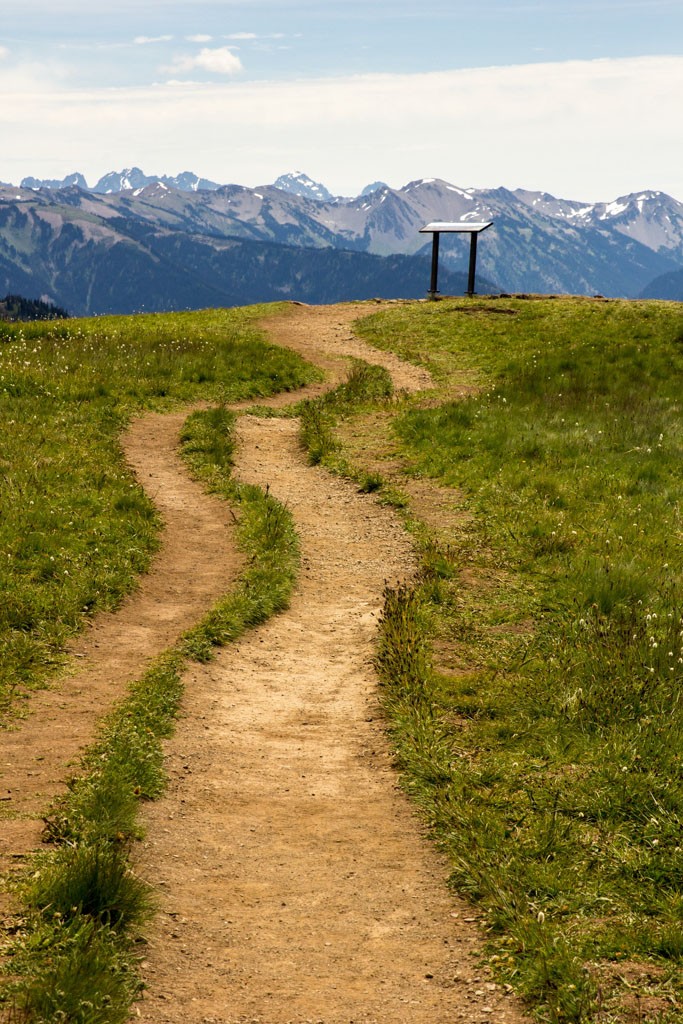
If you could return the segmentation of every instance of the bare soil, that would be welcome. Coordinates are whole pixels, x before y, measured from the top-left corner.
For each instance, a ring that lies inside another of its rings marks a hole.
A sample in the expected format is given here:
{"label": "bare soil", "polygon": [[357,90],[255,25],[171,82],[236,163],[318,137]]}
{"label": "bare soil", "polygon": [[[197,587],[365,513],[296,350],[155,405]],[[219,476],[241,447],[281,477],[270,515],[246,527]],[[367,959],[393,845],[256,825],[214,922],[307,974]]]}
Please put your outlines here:
{"label": "bare soil", "polygon": [[[301,541],[302,572],[290,609],[186,675],[186,694],[175,737],[166,745],[170,780],[168,795],[147,809],[147,835],[136,867],[158,889],[159,911],[142,964],[147,989],[133,1016],[150,1024],[442,1024],[453,1021],[514,1023],[527,1020],[514,998],[496,985],[480,963],[481,932],[471,908],[448,893],[447,871],[398,786],[377,701],[377,683],[372,666],[373,641],[384,587],[410,576],[415,567],[408,538],[394,515],[347,483],[308,465],[298,446],[295,421],[243,415],[240,420],[236,475],[265,487],[292,509]],[[148,417],[134,425],[125,441],[128,458],[165,517],[164,547],[137,593],[114,615],[101,618],[72,654],[80,669],[31,699],[29,717],[0,738],[0,793],[11,806],[12,819],[2,822],[3,871],[39,842],[40,817],[84,745],[91,741],[99,717],[154,656],[197,619],[229,587],[240,566],[232,545],[229,508],[205,495],[188,479],[175,452],[182,417]],[[388,366],[399,388],[428,388],[428,375],[362,344],[351,334],[351,322],[374,307],[356,304],[336,307],[295,307],[267,324],[272,340],[297,350],[339,380],[350,354]],[[280,395],[272,404],[294,400]]]}

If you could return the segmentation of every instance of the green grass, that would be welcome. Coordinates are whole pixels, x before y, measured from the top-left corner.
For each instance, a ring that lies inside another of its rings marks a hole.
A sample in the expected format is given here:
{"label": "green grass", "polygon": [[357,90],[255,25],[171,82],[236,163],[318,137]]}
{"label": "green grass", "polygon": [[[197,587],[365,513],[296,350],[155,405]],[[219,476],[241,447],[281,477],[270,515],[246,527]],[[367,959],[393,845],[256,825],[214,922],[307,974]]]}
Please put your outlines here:
{"label": "green grass", "polygon": [[12,1024],[26,1024],[30,1021],[42,1024],[122,1024],[129,1019],[130,1004],[140,990],[138,977],[132,966],[127,942],[115,931],[102,926],[92,919],[79,917],[64,926],[58,926],[58,919],[46,919],[43,925],[32,932],[20,957],[22,962],[16,968],[26,971],[19,1001],[7,1010],[7,1020]]}
{"label": "green grass", "polygon": [[200,399],[222,402],[261,396],[298,387],[316,374],[291,352],[267,344],[257,326],[263,307],[240,310],[209,310],[197,313],[102,318],[21,324],[0,324],[0,592],[0,715],[17,714],[23,696],[57,669],[65,643],[97,611],[114,607],[146,568],[157,545],[159,523],[154,510],[122,458],[119,437],[130,416],[145,409],[164,409]]}
{"label": "green grass", "polygon": [[54,846],[50,853],[38,855],[27,876],[24,895],[24,923],[6,967],[14,978],[0,998],[11,1019],[38,1024],[116,1024],[129,1019],[130,1005],[139,993],[137,941],[154,905],[152,889],[131,871],[128,861],[131,845],[141,834],[138,819],[140,801],[161,796],[165,783],[161,740],[171,735],[182,692],[182,671],[188,660],[209,661],[216,646],[231,642],[248,629],[286,606],[296,577],[299,555],[291,514],[259,488],[235,484],[230,478],[234,416],[223,407],[191,415],[183,432],[185,454],[196,475],[212,489],[240,506],[238,537],[247,563],[234,588],[132,687],[129,697],[106,718],[98,741],[89,750],[64,799],[59,801],[46,820],[45,837]]}
{"label": "green grass", "polygon": [[305,400],[295,406],[293,411],[300,417],[300,442],[312,465],[323,465],[332,472],[342,473],[354,479],[358,484],[361,491],[368,493],[382,489],[383,481],[377,473],[355,472],[353,466],[342,456],[340,444],[335,436],[335,429],[342,420],[351,415],[356,415],[379,404],[384,406],[393,394],[393,385],[388,371],[382,367],[356,359],[352,363],[347,380],[318,398]]}
{"label": "green grass", "polygon": [[352,363],[347,380],[318,398],[305,400],[297,405],[293,411],[299,415],[301,424],[300,432],[301,442],[312,465],[324,463],[329,468],[334,468],[334,460],[340,448],[334,434],[334,427],[340,419],[352,412],[356,413],[369,404],[387,399],[393,394],[393,387],[390,376],[384,368],[356,359]]}
{"label": "green grass", "polygon": [[[407,786],[419,801],[438,841],[451,859],[453,886],[481,904],[487,924],[490,956],[501,976],[529,1000],[543,1021],[626,1021],[625,999],[636,963],[648,963],[655,976],[648,993],[662,1021],[678,1019],[683,983],[683,775],[683,538],[680,513],[683,496],[683,310],[674,304],[506,301],[504,316],[489,301],[409,307],[365,321],[365,337],[424,362],[442,381],[442,402],[404,410],[394,428],[413,473],[429,475],[456,489],[470,515],[414,590],[388,595],[379,665]],[[481,389],[457,400],[448,397],[464,383]]]}
{"label": "green grass", "polygon": [[[683,311],[678,304],[574,301],[465,300],[397,307],[363,321],[365,338],[430,368],[439,386],[422,409],[419,397],[395,402],[395,449],[412,475],[431,476],[452,489],[464,512],[458,524],[432,535],[427,522],[411,523],[420,541],[424,571],[414,585],[387,592],[377,662],[403,780],[451,863],[452,886],[480,905],[486,930],[488,959],[500,979],[520,993],[541,1022],[596,1024],[679,1021],[683,997],[682,776],[683,732],[683,577],[681,506]],[[265,541],[237,589],[153,667],[113,716],[47,826],[68,879],[46,865],[33,892],[28,928],[13,958],[23,1004],[37,1020],[118,1021],[137,990],[134,939],[146,911],[144,890],[128,929],[107,899],[90,900],[93,873],[107,895],[128,877],[125,856],[137,833],[139,800],[159,795],[164,783],[158,742],[171,728],[186,658],[211,658],[212,650],[286,602],[298,555],[286,512],[252,488],[236,488],[228,480],[230,414],[222,408],[190,419],[184,436],[188,454],[209,486],[240,504],[246,547]],[[386,413],[389,390],[381,372],[357,370],[357,386],[303,407],[310,458],[354,477],[365,490],[388,490],[377,472],[350,465],[334,432],[336,423],[378,403]],[[211,392],[220,402],[228,392],[219,381],[176,382],[176,391],[155,395],[142,361],[110,407],[91,379],[84,405],[96,412],[61,468],[80,458],[92,428],[113,440],[131,410]],[[125,472],[107,456],[92,467],[111,466],[122,492],[102,483],[102,533],[111,525],[113,504],[146,559],[155,540],[155,519]],[[2,469],[23,466],[13,493],[26,512],[41,475],[12,450]],[[51,632],[43,648],[31,646],[27,679],[45,670],[60,648]],[[42,596],[36,622],[9,632],[19,644],[42,641]],[[11,340],[15,370],[33,358],[26,335]],[[122,860],[123,870],[99,871],[101,850]],[[68,892],[69,910],[58,909],[46,883]],[[67,851],[87,850],[74,883]],[[252,311],[223,315],[250,332]],[[98,541],[95,562],[119,570]],[[129,586],[104,587],[93,608]],[[25,589],[27,605],[42,576],[33,571]],[[65,509],[88,481],[66,491]],[[29,448],[34,442],[30,422],[21,435]],[[124,363],[135,363],[131,338]],[[48,404],[64,416],[62,399]],[[15,675],[14,693],[27,684]]]}

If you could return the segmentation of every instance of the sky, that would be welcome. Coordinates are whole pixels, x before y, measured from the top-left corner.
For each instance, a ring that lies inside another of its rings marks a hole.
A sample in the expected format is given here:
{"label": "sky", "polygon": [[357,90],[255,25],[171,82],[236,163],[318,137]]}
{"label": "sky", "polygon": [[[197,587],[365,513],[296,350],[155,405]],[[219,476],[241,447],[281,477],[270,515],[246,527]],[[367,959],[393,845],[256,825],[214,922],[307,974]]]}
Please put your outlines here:
{"label": "sky", "polygon": [[25,176],[58,179],[79,170],[91,185],[107,172],[137,165],[148,174],[176,174],[187,169],[221,184],[266,185],[287,171],[301,170],[339,195],[353,196],[379,179],[397,189],[417,178],[438,177],[461,187],[543,190],[559,197],[597,203],[649,188],[663,191],[683,201],[683,122],[679,113],[683,86],[683,0],[248,0],[118,0],[104,8],[88,0],[21,0],[0,20],[0,181],[16,184]]}

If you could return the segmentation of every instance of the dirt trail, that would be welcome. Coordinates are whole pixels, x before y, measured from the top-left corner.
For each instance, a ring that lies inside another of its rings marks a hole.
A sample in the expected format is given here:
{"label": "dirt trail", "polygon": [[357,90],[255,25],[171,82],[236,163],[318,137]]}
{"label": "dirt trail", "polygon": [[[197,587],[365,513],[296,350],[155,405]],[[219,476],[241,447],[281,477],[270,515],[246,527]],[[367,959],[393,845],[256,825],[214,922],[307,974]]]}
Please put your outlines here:
{"label": "dirt trail", "polygon": [[[161,908],[144,967],[147,991],[135,1014],[148,1024],[444,1024],[448,1021],[521,1023],[521,1010],[478,965],[476,956],[480,941],[471,908],[450,897],[445,886],[446,868],[425,839],[397,783],[376,703],[376,680],[371,666],[372,646],[384,585],[409,576],[415,567],[407,537],[394,516],[348,484],[306,464],[298,446],[294,421],[242,417],[236,468],[238,478],[265,486],[292,509],[302,545],[303,571],[290,609],[188,675],[183,718],[168,751],[171,784],[167,797],[148,809],[148,838],[139,867],[159,887]],[[334,365],[350,340],[348,324],[358,309],[300,309],[270,324],[271,337],[318,362],[321,349]],[[402,365],[399,387],[420,388],[430,383],[423,373]]]}
{"label": "dirt trail", "polygon": [[[355,336],[351,328],[354,321],[395,303],[364,302],[335,306],[304,307],[293,304],[286,316],[279,315],[261,322],[268,332],[271,340],[293,350],[325,371],[328,380],[318,390],[326,390],[346,377],[350,358],[362,359],[388,369],[397,390],[416,391],[431,387],[432,381],[428,372],[403,361],[392,353],[379,351]],[[271,404],[286,405],[292,398],[281,394]]]}
{"label": "dirt trail", "polygon": [[[51,800],[63,790],[68,768],[94,736],[97,722],[110,706],[124,695],[128,684],[140,676],[151,660],[188,628],[232,585],[241,563],[232,542],[232,517],[224,502],[205,493],[202,487],[189,478],[178,455],[178,436],[187,413],[168,415],[149,415],[134,422],[122,440],[126,456],[165,521],[162,544],[149,573],[143,577],[139,588],[116,613],[98,615],[90,630],[71,647],[74,670],[55,681],[51,689],[31,695],[27,716],[8,732],[0,732],[0,795],[4,811],[12,816],[1,821],[0,832],[0,874],[20,868],[22,856],[39,845],[43,814]],[[0,911],[8,906],[0,893]]]}

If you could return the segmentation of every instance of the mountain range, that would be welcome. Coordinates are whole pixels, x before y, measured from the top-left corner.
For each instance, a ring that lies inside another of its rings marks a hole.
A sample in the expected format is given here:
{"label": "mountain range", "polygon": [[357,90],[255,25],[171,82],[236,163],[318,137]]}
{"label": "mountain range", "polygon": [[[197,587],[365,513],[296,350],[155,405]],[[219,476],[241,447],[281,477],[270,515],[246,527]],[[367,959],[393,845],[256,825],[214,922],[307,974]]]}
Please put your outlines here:
{"label": "mountain range", "polygon": [[192,172],[186,171],[174,176],[147,176],[138,166],[117,172],[110,172],[101,177],[94,186],[89,187],[85,178],[80,172],[73,173],[60,180],[29,177],[22,179],[20,187],[34,189],[47,188],[57,190],[75,186],[83,190],[101,194],[108,194],[125,190],[142,188],[152,184],[163,183],[169,187],[184,191],[213,190],[220,188],[219,184],[198,176]]}
{"label": "mountain range", "polygon": [[[89,187],[85,178],[80,172],[73,173],[60,180],[25,177],[21,182],[21,187],[36,189],[42,188],[61,189],[76,186],[84,190],[100,194],[107,194],[132,189],[137,189],[159,183],[181,191],[216,190],[222,187],[220,184],[198,176],[194,172],[185,171],[175,176],[164,176],[146,175],[138,166],[115,172],[110,172],[101,177],[94,186]],[[273,185],[298,196],[325,201],[331,201],[335,198],[324,185],[315,181],[303,172],[295,171],[280,176]],[[382,187],[388,187],[382,182],[375,182],[364,189],[361,195],[368,194]]]}
{"label": "mountain range", "polygon": [[[376,181],[356,197],[338,197],[300,171],[281,176],[275,183],[255,188],[211,182],[191,172],[157,178],[134,168],[105,175],[91,190],[78,172],[58,182],[26,178],[19,187],[0,184],[0,290],[43,296],[79,314],[237,304],[283,298],[314,302],[371,297],[415,297],[427,293],[431,239],[419,231],[429,221],[494,221],[479,244],[477,291],[490,291],[682,298],[683,279],[683,204],[659,191],[643,191],[606,203],[583,203],[524,190],[462,188],[439,179],[421,179],[396,190]],[[469,247],[466,239],[442,235],[440,292],[464,292]]]}

